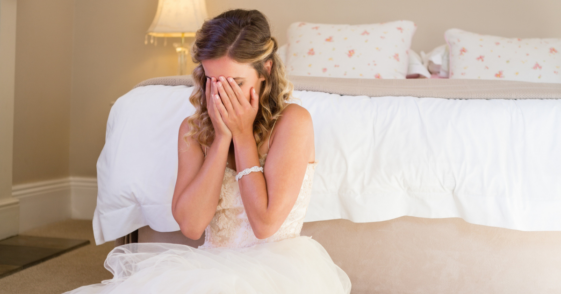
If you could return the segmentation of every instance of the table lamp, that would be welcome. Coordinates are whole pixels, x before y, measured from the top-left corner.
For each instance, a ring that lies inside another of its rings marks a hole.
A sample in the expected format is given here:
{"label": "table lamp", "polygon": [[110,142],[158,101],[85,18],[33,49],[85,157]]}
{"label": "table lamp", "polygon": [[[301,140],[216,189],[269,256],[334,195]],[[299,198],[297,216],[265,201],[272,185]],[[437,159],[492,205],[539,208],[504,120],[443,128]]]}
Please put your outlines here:
{"label": "table lamp", "polygon": [[181,37],[181,43],[173,43],[178,54],[179,70],[179,75],[185,75],[187,68],[187,55],[189,49],[185,42],[185,37],[194,37],[196,32],[207,18],[207,12],[204,0],[159,0],[156,14],[152,23],[147,32],[145,39],[145,45],[148,41],[148,35],[150,35],[150,43],[157,45],[157,37],[165,37],[165,43],[167,46],[167,37]]}

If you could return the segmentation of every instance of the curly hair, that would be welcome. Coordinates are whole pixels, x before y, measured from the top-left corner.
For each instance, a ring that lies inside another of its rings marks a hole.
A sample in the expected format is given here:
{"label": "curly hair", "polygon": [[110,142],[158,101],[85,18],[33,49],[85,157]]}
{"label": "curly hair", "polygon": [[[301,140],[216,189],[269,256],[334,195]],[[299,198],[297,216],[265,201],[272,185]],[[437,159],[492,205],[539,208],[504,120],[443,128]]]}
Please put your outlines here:
{"label": "curly hair", "polygon": [[[215,137],[215,131],[208,113],[205,97],[206,75],[200,61],[205,60],[219,58],[226,55],[240,63],[250,63],[260,76],[266,78],[262,82],[259,97],[259,109],[253,125],[253,132],[257,145],[257,151],[265,142],[265,137],[288,104],[292,97],[293,85],[286,79],[284,66],[277,53],[278,45],[276,39],[272,37],[267,19],[262,13],[256,10],[245,10],[237,9],[227,11],[210,20],[205,21],[202,26],[196,33],[195,42],[192,49],[194,63],[199,63],[192,74],[195,85],[195,89],[189,99],[197,111],[186,120],[191,129],[183,138],[191,136],[203,147],[209,148]],[[272,59],[270,74],[265,68],[264,63]],[[258,151],[259,160],[265,157]]]}

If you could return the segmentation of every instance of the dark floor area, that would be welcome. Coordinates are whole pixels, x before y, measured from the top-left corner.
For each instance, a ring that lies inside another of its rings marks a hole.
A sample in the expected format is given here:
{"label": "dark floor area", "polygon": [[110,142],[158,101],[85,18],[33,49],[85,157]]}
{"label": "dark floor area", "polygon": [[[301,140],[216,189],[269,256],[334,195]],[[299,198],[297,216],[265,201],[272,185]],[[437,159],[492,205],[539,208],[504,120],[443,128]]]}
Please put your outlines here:
{"label": "dark floor area", "polygon": [[0,240],[0,278],[7,276],[21,270],[37,264],[72,250],[90,244],[89,240],[70,239],[34,236],[18,235],[6,239]]}

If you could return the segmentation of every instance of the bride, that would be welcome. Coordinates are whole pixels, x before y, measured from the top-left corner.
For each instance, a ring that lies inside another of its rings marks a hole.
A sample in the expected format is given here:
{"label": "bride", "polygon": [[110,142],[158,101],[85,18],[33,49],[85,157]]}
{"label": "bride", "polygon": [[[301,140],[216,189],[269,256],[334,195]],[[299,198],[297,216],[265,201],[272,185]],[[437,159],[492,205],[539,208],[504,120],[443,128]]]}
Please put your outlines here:
{"label": "bride", "polygon": [[197,33],[192,52],[194,62],[199,63],[193,73],[195,90],[189,99],[196,109],[195,113],[183,121],[179,129],[178,172],[172,203],[172,213],[183,234],[190,239],[199,239],[205,232],[205,243],[197,249],[186,245],[163,243],[135,243],[118,246],[110,252],[104,266],[115,275],[112,279],[96,284],[83,286],[67,293],[320,293],[350,293],[351,285],[348,275],[334,263],[324,248],[311,237],[299,235],[311,195],[313,175],[316,168],[312,119],[308,111],[299,105],[287,102],[292,98],[292,84],[285,78],[284,68],[276,52],[278,48],[276,40],[271,36],[268,22],[263,14],[255,10],[231,10],[205,22]]}

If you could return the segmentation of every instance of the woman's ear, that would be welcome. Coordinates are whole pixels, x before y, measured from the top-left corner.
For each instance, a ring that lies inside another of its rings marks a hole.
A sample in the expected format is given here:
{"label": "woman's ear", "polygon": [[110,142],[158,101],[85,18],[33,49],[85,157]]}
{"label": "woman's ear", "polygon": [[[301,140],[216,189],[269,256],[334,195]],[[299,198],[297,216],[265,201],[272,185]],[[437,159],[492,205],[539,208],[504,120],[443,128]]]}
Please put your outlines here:
{"label": "woman's ear", "polygon": [[[264,67],[270,76],[271,73],[272,63],[273,62],[272,59],[270,59],[264,62]],[[259,77],[259,81],[264,81],[265,79],[265,77],[261,75]]]}

